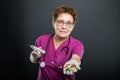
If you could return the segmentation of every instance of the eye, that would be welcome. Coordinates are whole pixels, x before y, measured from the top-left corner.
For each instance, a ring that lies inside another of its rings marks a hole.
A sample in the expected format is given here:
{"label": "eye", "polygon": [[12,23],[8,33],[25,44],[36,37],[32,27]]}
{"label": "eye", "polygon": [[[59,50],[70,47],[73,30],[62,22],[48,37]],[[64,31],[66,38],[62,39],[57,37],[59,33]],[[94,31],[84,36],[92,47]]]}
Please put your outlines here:
{"label": "eye", "polygon": [[68,25],[70,25],[74,23],[68,22],[65,23]]}
{"label": "eye", "polygon": [[59,24],[65,23],[61,20],[57,20],[57,23],[61,23]]}

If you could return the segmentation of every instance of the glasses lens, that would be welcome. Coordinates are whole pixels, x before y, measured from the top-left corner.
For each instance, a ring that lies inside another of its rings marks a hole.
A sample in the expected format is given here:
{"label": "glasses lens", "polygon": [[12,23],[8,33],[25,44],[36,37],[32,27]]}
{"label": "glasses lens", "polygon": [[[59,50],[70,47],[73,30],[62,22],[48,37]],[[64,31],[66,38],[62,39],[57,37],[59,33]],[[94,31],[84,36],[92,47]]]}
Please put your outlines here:
{"label": "glasses lens", "polygon": [[61,26],[64,26],[62,25],[67,24],[65,25],[69,27],[73,26],[73,23],[69,21],[65,22],[62,20],[56,20],[57,24]]}

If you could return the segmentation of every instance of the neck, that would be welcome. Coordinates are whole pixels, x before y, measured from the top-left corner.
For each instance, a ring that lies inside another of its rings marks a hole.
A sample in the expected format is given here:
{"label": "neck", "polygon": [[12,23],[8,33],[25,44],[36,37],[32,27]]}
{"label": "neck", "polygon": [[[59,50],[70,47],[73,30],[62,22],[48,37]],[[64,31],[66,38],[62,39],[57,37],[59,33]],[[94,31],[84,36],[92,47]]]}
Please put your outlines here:
{"label": "neck", "polygon": [[59,37],[55,35],[54,34],[53,38],[55,49],[56,49],[65,41],[70,37],[63,38]]}
{"label": "neck", "polygon": [[64,37],[66,38],[58,37],[57,35],[53,35],[55,36],[53,37],[56,42],[63,42],[69,38],[70,37]]}

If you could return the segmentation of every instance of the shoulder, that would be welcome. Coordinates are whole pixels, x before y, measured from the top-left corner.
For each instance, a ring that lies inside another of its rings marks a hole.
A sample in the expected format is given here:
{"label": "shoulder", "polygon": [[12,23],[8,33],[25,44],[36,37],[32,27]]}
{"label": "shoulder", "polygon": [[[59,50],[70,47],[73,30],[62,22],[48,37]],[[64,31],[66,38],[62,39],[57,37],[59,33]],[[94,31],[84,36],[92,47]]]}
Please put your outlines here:
{"label": "shoulder", "polygon": [[44,34],[40,36],[36,39],[35,44],[37,46],[42,46],[42,47],[46,44],[49,39],[49,37],[53,34]]}
{"label": "shoulder", "polygon": [[49,39],[48,38],[52,35],[50,34],[43,34],[37,38],[36,41],[43,40]]}
{"label": "shoulder", "polygon": [[78,55],[82,58],[84,51],[84,46],[83,42],[79,40],[72,37],[70,37],[70,41],[71,39],[70,44],[70,48],[71,48],[73,53]]}
{"label": "shoulder", "polygon": [[44,34],[40,36],[36,39],[35,43],[38,44],[46,42],[52,34]]}
{"label": "shoulder", "polygon": [[71,36],[70,37],[70,41],[71,39],[70,44],[73,45],[79,45],[83,46],[83,42]]}

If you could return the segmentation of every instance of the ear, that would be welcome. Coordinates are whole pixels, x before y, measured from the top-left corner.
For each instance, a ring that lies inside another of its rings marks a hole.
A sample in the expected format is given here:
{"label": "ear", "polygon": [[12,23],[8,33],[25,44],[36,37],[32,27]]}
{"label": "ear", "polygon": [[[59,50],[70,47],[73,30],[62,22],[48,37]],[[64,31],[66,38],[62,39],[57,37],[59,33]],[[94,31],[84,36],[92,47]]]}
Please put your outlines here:
{"label": "ear", "polygon": [[73,24],[73,28],[75,28],[76,24]]}
{"label": "ear", "polygon": [[52,22],[53,28],[55,24],[55,21],[53,19]]}
{"label": "ear", "polygon": [[75,27],[75,24],[74,24],[71,30],[72,32]]}
{"label": "ear", "polygon": [[75,27],[75,24],[72,26]]}

